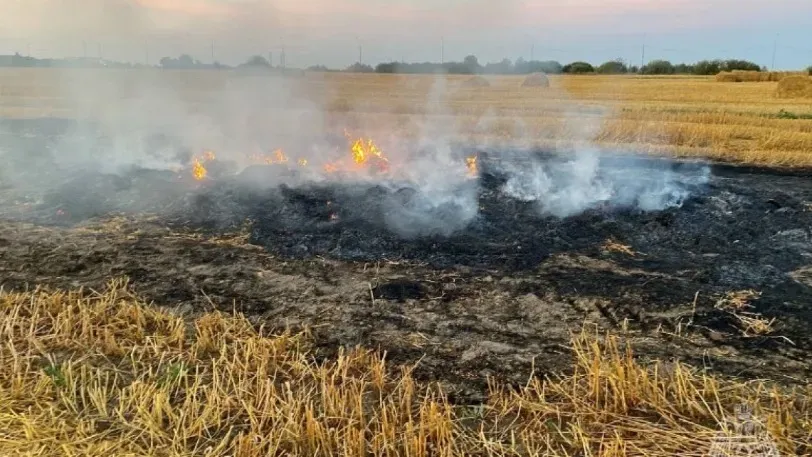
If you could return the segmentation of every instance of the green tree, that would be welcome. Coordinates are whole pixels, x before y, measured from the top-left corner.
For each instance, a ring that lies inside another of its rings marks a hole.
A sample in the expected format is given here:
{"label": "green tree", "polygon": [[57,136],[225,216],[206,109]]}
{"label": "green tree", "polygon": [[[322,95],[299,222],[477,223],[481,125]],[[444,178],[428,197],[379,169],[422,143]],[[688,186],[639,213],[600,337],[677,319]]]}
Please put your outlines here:
{"label": "green tree", "polygon": [[617,60],[609,61],[603,63],[597,68],[597,72],[601,74],[624,74],[628,72],[628,67],[622,60],[618,59]]}
{"label": "green tree", "polygon": [[581,61],[577,61],[572,63],[568,64],[563,67],[563,73],[576,74],[594,73],[595,69],[592,65],[586,62]]}
{"label": "green tree", "polygon": [[643,74],[652,75],[670,75],[675,74],[676,70],[674,66],[671,62],[664,60],[653,60],[644,66],[641,71]]}

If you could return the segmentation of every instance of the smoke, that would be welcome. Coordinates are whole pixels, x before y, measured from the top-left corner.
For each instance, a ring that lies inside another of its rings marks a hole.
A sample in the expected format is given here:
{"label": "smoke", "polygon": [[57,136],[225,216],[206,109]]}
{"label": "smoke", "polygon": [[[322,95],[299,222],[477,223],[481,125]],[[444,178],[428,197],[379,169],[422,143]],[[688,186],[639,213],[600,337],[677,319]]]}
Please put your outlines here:
{"label": "smoke", "polygon": [[[26,192],[38,191],[73,203],[91,201],[96,208],[163,207],[178,192],[118,192],[130,184],[133,168],[160,171],[163,180],[175,174],[188,174],[192,156],[213,150],[221,167],[210,171],[256,189],[273,189],[283,184],[301,189],[327,185],[386,189],[381,220],[389,230],[403,237],[448,236],[475,223],[480,213],[479,204],[480,182],[470,176],[459,143],[476,144],[479,150],[514,150],[516,139],[523,143],[541,131],[547,136],[539,138],[545,147],[563,153],[555,161],[520,152],[503,158],[482,172],[498,171],[507,178],[501,190],[507,198],[536,202],[541,215],[565,218],[598,206],[632,207],[649,212],[680,204],[707,174],[692,177],[665,167],[659,170],[632,159],[608,167],[595,141],[608,112],[594,107],[584,108],[559,84],[529,98],[540,105],[522,104],[522,110],[534,110],[555,121],[539,127],[522,112],[503,107],[490,89],[461,87],[460,80],[444,77],[417,77],[399,84],[425,86],[425,99],[409,99],[409,118],[403,131],[390,127],[401,114],[387,105],[388,97],[396,97],[399,87],[368,85],[370,94],[358,93],[345,112],[336,109],[335,88],[345,83],[334,76],[310,73],[304,75],[240,69],[234,71],[106,70],[42,70],[40,84],[48,89],[50,100],[78,121],[48,140],[47,151],[26,156],[22,144],[0,153],[15,158],[6,162],[3,179]],[[388,159],[389,173],[380,174],[371,166],[348,173],[328,173],[320,165],[349,159],[349,143],[360,137],[373,138]],[[301,161],[311,164],[292,176],[279,173],[240,173],[256,162],[249,157],[278,149],[285,152],[291,166]],[[109,18],[130,35],[155,26],[145,11],[122,0],[115,2]],[[259,15],[239,15],[248,35],[260,33]],[[104,175],[96,185],[87,181],[94,175]],[[474,138],[468,134],[473,123]]]}
{"label": "smoke", "polygon": [[611,157],[608,165],[601,163],[601,153],[595,149],[587,148],[581,150],[571,159],[564,161],[531,162],[526,168],[509,167],[506,171],[509,177],[502,189],[504,193],[519,200],[536,203],[540,214],[563,218],[579,214],[587,210],[602,207],[617,209],[635,209],[643,211],[657,211],[672,207],[679,207],[691,194],[709,181],[710,171],[706,165],[677,171],[672,170],[673,163],[659,163],[644,159],[629,157],[622,158]]}

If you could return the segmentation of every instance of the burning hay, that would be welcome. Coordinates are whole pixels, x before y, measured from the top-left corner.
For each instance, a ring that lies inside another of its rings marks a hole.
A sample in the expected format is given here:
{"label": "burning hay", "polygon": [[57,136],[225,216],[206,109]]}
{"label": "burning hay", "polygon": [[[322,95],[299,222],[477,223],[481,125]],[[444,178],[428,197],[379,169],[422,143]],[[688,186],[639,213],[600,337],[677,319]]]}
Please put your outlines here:
{"label": "burning hay", "polygon": [[462,87],[471,88],[485,88],[491,86],[490,82],[482,76],[475,76],[467,80],[462,83]]}
{"label": "burning hay", "polygon": [[543,87],[545,88],[550,86],[549,78],[543,73],[534,73],[527,76],[524,80],[521,86],[524,87]]}
{"label": "burning hay", "polygon": [[812,77],[800,75],[794,75],[792,76],[788,76],[780,80],[776,89],[775,96],[778,98],[812,98]]}

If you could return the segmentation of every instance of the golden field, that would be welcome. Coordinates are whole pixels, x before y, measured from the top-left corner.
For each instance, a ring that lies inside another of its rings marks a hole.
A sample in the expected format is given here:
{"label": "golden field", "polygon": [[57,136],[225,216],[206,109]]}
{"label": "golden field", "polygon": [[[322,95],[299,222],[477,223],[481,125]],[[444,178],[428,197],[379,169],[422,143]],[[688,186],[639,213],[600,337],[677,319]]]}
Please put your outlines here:
{"label": "golden field", "polygon": [[[482,144],[510,144],[556,146],[589,140],[611,149],[781,166],[812,166],[812,98],[776,98],[777,82],[718,83],[713,77],[551,76],[551,88],[521,87],[522,76],[489,76],[490,87],[463,87],[467,76],[451,76],[442,80],[433,76],[326,73],[285,77],[294,92],[326,109],[330,123],[375,133],[379,131],[408,137],[419,134],[421,126],[443,123],[449,125],[449,137]],[[245,76],[225,71],[94,70],[0,69],[0,116],[14,117],[91,115],[81,97],[62,88],[85,85],[84,95],[95,89],[105,94],[107,106],[117,98],[136,97],[144,87],[161,87],[170,91],[191,112],[199,113],[218,109],[218,98],[231,87],[238,87],[250,80],[269,76]]]}
{"label": "golden field", "polygon": [[374,353],[356,350],[319,364],[310,355],[308,334],[267,335],[242,317],[209,312],[190,321],[143,303],[118,279],[101,292],[36,290],[28,293],[0,293],[0,429],[0,455],[255,456],[284,455],[320,456],[529,455],[615,456],[638,455],[662,456],[737,455],[729,446],[743,429],[756,425],[729,412],[738,404],[758,405],[751,413],[758,422],[745,445],[768,452],[773,445],[785,455],[808,455],[812,450],[812,391],[776,389],[758,381],[742,384],[713,378],[678,363],[640,365],[615,337],[600,340],[586,331],[573,337],[573,373],[558,379],[532,380],[516,391],[493,385],[486,405],[452,406],[438,387],[416,384],[407,367],[396,371]]}
{"label": "golden field", "polygon": [[[738,405],[751,405],[760,428],[743,447],[766,449],[773,445],[784,455],[812,455],[812,386],[791,388],[763,380],[740,382],[675,362],[639,362],[625,342],[630,333],[599,335],[589,328],[571,336],[571,365],[565,374],[510,387],[492,382],[485,404],[463,405],[452,403],[441,386],[417,382],[410,367],[392,366],[378,353],[357,349],[326,361],[318,358],[310,334],[271,334],[242,316],[211,312],[184,317],[137,297],[122,278],[101,291],[36,289],[28,292],[0,292],[0,455],[51,456],[173,456],[242,457],[279,455],[342,456],[663,456],[738,455],[728,445],[754,424],[730,414]],[[721,83],[705,77],[552,76],[550,88],[521,88],[522,77],[489,77],[490,87],[462,87],[468,76],[448,77],[377,75],[311,74],[286,80],[293,92],[325,109],[329,126],[359,129],[370,135],[417,136],[426,125],[446,127],[454,139],[490,144],[516,144],[561,147],[593,140],[605,148],[781,166],[812,166],[812,99],[775,98],[776,82]],[[223,95],[243,85],[271,78],[212,71],[157,71],[5,69],[0,70],[0,118],[104,116],[125,106],[117,102],[159,87],[174,96],[166,102],[196,115],[222,111]],[[606,249],[629,253],[630,247],[611,241]]]}

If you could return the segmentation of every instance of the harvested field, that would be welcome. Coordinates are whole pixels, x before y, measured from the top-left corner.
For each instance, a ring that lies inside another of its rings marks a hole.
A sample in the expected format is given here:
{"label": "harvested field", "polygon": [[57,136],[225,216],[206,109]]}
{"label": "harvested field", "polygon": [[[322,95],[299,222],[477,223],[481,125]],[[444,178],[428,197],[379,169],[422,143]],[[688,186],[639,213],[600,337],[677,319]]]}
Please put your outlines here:
{"label": "harvested field", "polygon": [[[710,158],[726,161],[784,166],[812,166],[812,98],[776,99],[777,82],[728,84],[717,84],[712,77],[549,76],[551,90],[531,90],[521,87],[524,77],[490,77],[491,87],[447,93],[440,113],[430,110],[436,79],[432,76],[410,75],[326,74],[308,73],[300,90],[309,94],[333,113],[325,122],[345,126],[360,126],[368,134],[396,132],[401,138],[418,136],[423,125],[435,123],[453,124],[458,141],[469,144],[491,143],[552,148],[564,142],[583,140],[566,120],[574,118],[589,119],[597,124],[594,139],[600,145],[650,154]],[[172,99],[187,103],[189,117],[209,113],[216,118],[219,112],[213,98],[232,86],[249,85],[253,78],[219,71],[116,71],[79,70],[63,72],[44,69],[4,69],[0,71],[0,117],[12,118],[47,117],[67,118],[100,116],[116,107],[97,100],[126,99],[141,88],[158,84],[173,92]],[[448,88],[465,82],[470,76],[449,77]],[[74,93],[72,97],[65,96],[66,84]]]}
{"label": "harvested field", "polygon": [[[36,441],[40,453],[188,455],[705,455],[717,452],[724,420],[746,403],[766,428],[760,446],[777,446],[785,454],[810,454],[809,378],[812,373],[812,187],[806,118],[766,117],[764,109],[803,114],[804,102],[759,98],[773,83],[718,85],[712,79],[552,78],[548,91],[522,90],[519,78],[496,79],[490,87],[457,91],[453,80],[443,114],[421,112],[420,96],[432,85],[420,77],[329,76],[319,81],[303,78],[328,93],[326,127],[307,139],[325,155],[304,155],[298,138],[282,138],[282,147],[249,160],[222,150],[202,154],[172,132],[136,140],[85,119],[4,119],[0,125],[0,262],[2,358],[11,369],[0,375],[0,397],[8,399],[1,414],[0,451],[14,454]],[[358,139],[340,130],[361,131],[377,138],[394,120],[418,116],[434,125],[455,124],[440,161],[432,145],[411,140],[407,121],[394,141]],[[116,160],[116,154],[143,147],[177,160],[180,168],[147,161]],[[594,143],[561,119],[600,118]],[[636,134],[623,141],[606,140],[623,123]],[[685,137],[668,135],[667,125],[692,124]],[[291,125],[312,122],[303,111],[291,111]],[[203,74],[197,83],[216,85],[218,75]],[[749,164],[688,160],[702,156]],[[703,142],[702,148],[682,145],[675,138]],[[263,117],[234,120],[251,127]],[[646,146],[645,138],[657,138],[663,148]],[[508,127],[524,122],[526,136]],[[749,143],[769,139],[770,150]],[[668,113],[657,105],[685,108]],[[192,132],[208,140],[205,127]],[[110,279],[128,277],[127,287]]]}
{"label": "harvested field", "polygon": [[604,455],[724,455],[743,446],[736,430],[754,429],[743,445],[800,456],[812,451],[808,430],[812,422],[809,391],[770,391],[761,383],[742,384],[714,378],[679,363],[639,364],[615,337],[600,343],[588,332],[572,335],[569,376],[547,381],[532,379],[514,391],[494,383],[485,404],[453,404],[436,384],[428,387],[415,380],[410,368],[399,370],[373,352],[352,349],[324,362],[313,355],[312,338],[306,334],[269,335],[241,316],[212,312],[188,320],[144,304],[120,281],[113,281],[98,292],[37,290],[22,294],[0,292],[0,358],[5,368],[0,374],[0,437],[0,451],[5,455],[168,455],[249,456],[282,455],[332,456],[399,455],[578,455],[586,449]]}
{"label": "harvested field", "polygon": [[522,87],[550,87],[549,78],[545,74],[541,73],[534,73],[527,76],[522,83]]}

